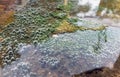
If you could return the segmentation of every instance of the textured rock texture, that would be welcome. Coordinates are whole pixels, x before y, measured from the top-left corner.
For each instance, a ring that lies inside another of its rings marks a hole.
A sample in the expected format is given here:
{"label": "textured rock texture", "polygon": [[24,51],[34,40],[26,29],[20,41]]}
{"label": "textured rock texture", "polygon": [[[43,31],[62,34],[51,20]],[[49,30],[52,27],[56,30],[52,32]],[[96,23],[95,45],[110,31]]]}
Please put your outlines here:
{"label": "textured rock texture", "polygon": [[[18,52],[21,54],[21,58],[14,62],[10,65],[5,67],[3,73],[4,77],[12,77],[17,76],[24,77],[33,77],[31,76],[40,77],[51,77],[49,76],[56,77],[69,77],[72,75],[81,73],[85,71],[91,70],[95,68],[105,67],[112,68],[115,62],[119,55],[120,47],[119,49],[120,43],[120,39],[119,34],[120,30],[119,28],[115,28],[111,27],[109,28],[108,28],[106,33],[107,35],[107,42],[104,41],[104,33],[102,33],[98,31],[78,31],[74,33],[67,33],[58,35],[58,37],[53,37],[48,41],[47,42],[38,44],[38,46],[21,44],[19,47],[20,51]],[[102,36],[98,38],[98,35]]]}

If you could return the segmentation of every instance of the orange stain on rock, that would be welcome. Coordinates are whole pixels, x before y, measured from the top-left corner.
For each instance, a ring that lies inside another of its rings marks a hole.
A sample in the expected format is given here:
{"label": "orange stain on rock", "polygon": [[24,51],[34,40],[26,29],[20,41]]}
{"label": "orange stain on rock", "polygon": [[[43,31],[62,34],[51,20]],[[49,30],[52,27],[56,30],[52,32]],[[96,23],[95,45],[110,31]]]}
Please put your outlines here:
{"label": "orange stain on rock", "polygon": [[14,11],[7,11],[5,12],[3,13],[5,14],[0,15],[0,25],[3,25],[1,26],[2,28],[5,27],[5,25],[7,25],[12,22],[14,21]]}
{"label": "orange stain on rock", "polygon": [[4,27],[7,27],[5,26],[14,21],[14,12],[15,14],[14,10],[11,10],[10,7],[14,4],[15,0],[0,0],[0,33]]}

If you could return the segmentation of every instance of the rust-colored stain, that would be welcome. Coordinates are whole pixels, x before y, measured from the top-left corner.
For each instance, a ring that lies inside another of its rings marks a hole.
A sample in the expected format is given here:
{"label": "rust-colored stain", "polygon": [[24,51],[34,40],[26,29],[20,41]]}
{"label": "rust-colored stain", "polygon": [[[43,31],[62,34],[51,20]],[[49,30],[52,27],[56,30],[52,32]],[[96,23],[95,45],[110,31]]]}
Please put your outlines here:
{"label": "rust-colored stain", "polygon": [[15,14],[14,10],[10,9],[10,7],[14,4],[15,0],[0,0],[0,33],[2,31],[4,27],[7,27],[5,26],[14,21],[14,12]]}
{"label": "rust-colored stain", "polygon": [[4,38],[0,37],[0,42],[4,40],[2,39]]}
{"label": "rust-colored stain", "polygon": [[0,15],[0,25],[7,25],[8,24],[14,20],[14,11],[7,11],[5,12],[3,13],[5,14]]}

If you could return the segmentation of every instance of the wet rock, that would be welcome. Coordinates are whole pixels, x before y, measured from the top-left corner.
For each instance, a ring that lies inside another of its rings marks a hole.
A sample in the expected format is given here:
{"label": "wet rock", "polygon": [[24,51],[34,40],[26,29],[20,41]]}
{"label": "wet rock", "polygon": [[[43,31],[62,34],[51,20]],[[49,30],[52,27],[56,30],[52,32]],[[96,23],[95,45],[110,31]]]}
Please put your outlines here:
{"label": "wet rock", "polygon": [[55,69],[59,68],[60,64],[60,60],[54,57],[44,56],[46,57],[42,57],[40,61],[40,65],[45,68],[46,66],[46,68],[50,67],[51,70],[55,70]]}
{"label": "wet rock", "polygon": [[[59,34],[57,38],[51,37],[50,40],[47,41],[43,43],[38,44],[37,48],[36,46],[35,48],[34,45],[23,45],[23,47],[19,47],[22,49],[18,52],[21,54],[21,58],[15,62],[10,65],[5,67],[3,72],[4,76],[10,75],[10,77],[13,77],[18,75],[22,77],[22,76],[26,76],[26,77],[31,75],[32,76],[41,77],[39,76],[45,77],[49,76],[62,77],[69,77],[74,74],[78,74],[95,68],[106,67],[112,68],[110,67],[113,65],[117,58],[120,50],[119,48],[120,44],[119,42],[120,37],[118,36],[120,31],[119,28],[118,28],[111,27],[107,28],[107,34],[106,32],[107,38],[107,42],[103,41],[103,37],[100,42],[103,48],[99,49],[95,53],[94,50],[92,47],[92,45],[96,45],[96,44],[98,41],[98,35],[99,31],[78,31],[74,33],[71,33]],[[19,74],[16,73],[20,72],[19,73]],[[100,35],[103,36],[105,35]],[[99,53],[96,53],[97,52]],[[6,72],[8,73],[5,73]]]}

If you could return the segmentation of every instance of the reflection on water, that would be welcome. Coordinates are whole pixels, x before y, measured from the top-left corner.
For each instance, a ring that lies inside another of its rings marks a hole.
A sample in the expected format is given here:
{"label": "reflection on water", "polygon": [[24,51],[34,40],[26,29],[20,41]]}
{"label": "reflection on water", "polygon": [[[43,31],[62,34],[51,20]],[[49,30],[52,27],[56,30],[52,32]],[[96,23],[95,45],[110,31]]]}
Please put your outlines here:
{"label": "reflection on water", "polygon": [[[14,62],[10,65],[4,67],[3,70],[3,77],[46,77],[69,77],[73,75],[73,74],[77,74],[81,73],[85,71],[91,70],[95,68],[106,67],[112,68],[114,63],[118,57],[119,56],[120,48],[119,49],[120,43],[120,37],[119,32],[120,34],[120,30],[119,28],[109,27],[106,30],[102,31],[90,31],[92,30],[84,31],[78,31],[74,33],[71,33],[59,34],[58,37],[53,37],[45,43],[38,44],[38,46],[22,44],[19,47],[19,54],[21,54],[21,58]],[[95,52],[100,52],[96,54]]]}

